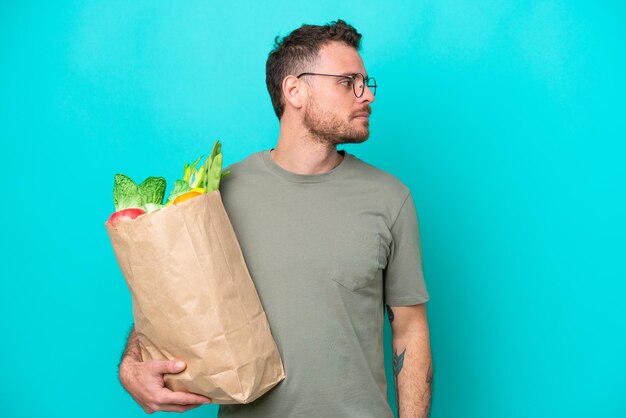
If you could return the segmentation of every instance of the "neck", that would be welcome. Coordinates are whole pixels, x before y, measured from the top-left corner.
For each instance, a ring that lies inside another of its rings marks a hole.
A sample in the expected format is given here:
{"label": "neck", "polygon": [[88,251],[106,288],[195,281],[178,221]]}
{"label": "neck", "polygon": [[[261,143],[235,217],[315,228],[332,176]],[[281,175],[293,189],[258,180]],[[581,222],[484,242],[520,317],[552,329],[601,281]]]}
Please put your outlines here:
{"label": "neck", "polygon": [[281,122],[280,132],[277,144],[270,153],[271,158],[282,168],[293,173],[306,175],[315,174],[321,174],[329,171],[333,169],[341,163],[343,156],[337,152],[335,144],[327,144],[315,139],[305,133],[301,127],[296,128]]}

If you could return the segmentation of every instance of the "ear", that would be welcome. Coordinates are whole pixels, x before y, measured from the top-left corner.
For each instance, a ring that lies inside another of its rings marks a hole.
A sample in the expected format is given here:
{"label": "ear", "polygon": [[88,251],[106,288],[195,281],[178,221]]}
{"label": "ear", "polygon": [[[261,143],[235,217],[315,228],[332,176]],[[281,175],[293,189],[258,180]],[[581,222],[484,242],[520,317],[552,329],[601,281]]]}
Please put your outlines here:
{"label": "ear", "polygon": [[308,91],[307,88],[308,86],[298,78],[292,75],[289,75],[283,79],[282,88],[283,95],[285,102],[285,107],[290,106],[298,109],[302,108],[303,104],[305,103]]}

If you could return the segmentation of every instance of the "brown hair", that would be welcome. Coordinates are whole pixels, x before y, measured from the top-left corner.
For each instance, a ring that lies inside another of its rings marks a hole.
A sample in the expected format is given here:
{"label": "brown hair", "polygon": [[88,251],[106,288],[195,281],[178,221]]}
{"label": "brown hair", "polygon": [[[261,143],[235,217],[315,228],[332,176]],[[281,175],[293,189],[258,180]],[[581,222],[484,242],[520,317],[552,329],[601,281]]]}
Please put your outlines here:
{"label": "brown hair", "polygon": [[284,101],[282,95],[282,82],[287,75],[295,75],[299,72],[305,71],[306,67],[314,63],[322,46],[334,41],[341,42],[358,50],[360,46],[361,36],[354,27],[339,19],[323,26],[305,24],[281,39],[278,35],[275,39],[274,49],[269,54],[266,64],[266,83],[276,115],[280,119],[284,111]]}

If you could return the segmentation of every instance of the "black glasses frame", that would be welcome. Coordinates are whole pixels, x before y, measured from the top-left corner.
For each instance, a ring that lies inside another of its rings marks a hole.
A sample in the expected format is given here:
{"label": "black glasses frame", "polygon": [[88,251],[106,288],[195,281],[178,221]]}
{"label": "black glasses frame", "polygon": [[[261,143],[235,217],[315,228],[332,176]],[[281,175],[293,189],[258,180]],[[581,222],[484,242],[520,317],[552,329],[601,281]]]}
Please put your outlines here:
{"label": "black glasses frame", "polygon": [[[353,92],[357,98],[361,98],[364,93],[366,85],[371,90],[374,96],[376,95],[376,91],[377,87],[376,80],[372,77],[365,77],[362,73],[347,74],[339,75],[333,74],[313,73],[309,72],[305,72],[297,76],[297,78],[306,75],[313,75],[333,77],[347,78],[352,80]],[[359,96],[357,93],[355,80],[359,74],[363,80],[364,85]],[[370,81],[372,81],[374,85],[370,85]]]}

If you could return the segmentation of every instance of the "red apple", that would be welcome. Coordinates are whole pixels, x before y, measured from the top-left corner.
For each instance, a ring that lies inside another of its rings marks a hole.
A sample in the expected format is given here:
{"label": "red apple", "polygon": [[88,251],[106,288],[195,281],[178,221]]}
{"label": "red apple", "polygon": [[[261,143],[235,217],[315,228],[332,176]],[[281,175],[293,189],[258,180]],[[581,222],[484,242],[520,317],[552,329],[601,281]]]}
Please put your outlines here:
{"label": "red apple", "polygon": [[128,208],[113,213],[107,222],[113,225],[121,221],[126,221],[134,219],[143,214],[145,214],[144,210],[137,208]]}

